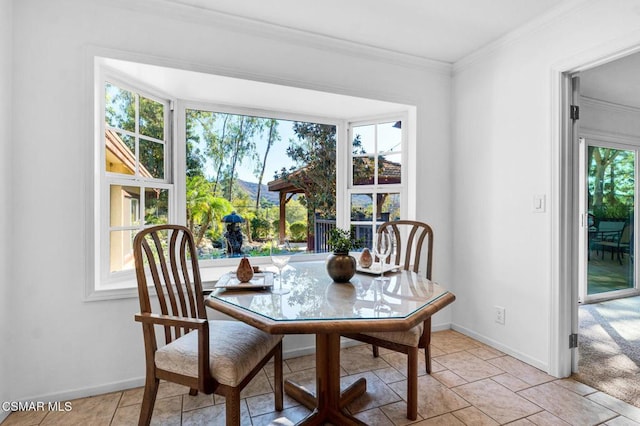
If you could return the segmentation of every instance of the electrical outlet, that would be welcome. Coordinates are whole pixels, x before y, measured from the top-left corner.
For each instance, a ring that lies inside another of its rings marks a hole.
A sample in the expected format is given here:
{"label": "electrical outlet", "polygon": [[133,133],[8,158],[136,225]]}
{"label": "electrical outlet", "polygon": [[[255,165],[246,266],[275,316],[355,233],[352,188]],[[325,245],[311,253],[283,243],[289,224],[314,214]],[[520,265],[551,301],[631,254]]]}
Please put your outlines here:
{"label": "electrical outlet", "polygon": [[495,306],[495,322],[501,324],[505,324],[505,307]]}

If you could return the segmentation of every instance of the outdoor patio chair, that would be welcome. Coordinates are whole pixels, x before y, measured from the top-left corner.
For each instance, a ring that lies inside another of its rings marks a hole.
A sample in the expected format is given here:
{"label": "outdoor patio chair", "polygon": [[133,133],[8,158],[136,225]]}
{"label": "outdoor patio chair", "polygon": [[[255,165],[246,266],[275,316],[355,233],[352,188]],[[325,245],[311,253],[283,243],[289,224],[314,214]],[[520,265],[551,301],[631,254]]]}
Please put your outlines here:
{"label": "outdoor patio chair", "polygon": [[[378,346],[408,355],[407,386],[407,418],[414,421],[417,417],[417,386],[419,349],[424,348],[426,368],[427,373],[431,374],[431,358],[430,351],[431,329],[431,318],[405,332],[345,333],[345,337],[372,344],[374,358],[379,356]],[[420,263],[424,247],[426,246],[426,278],[431,280],[433,243],[433,229],[425,223],[406,220],[400,220],[382,223],[378,230],[392,232],[397,243],[395,256],[391,256],[387,261],[399,265],[403,269],[418,273],[420,269]]]}
{"label": "outdoor patio chair", "polygon": [[[208,394],[214,393],[224,396],[226,400],[226,425],[240,425],[240,392],[270,359],[274,357],[275,409],[283,409],[282,336],[268,334],[242,322],[207,319],[196,250],[192,234],[186,227],[175,225],[159,225],[138,232],[134,241],[134,254],[141,312],[135,315],[135,320],[142,323],[146,362],[146,378],[143,400],[138,425],[149,425],[151,419],[160,379],[184,385],[190,388],[190,395],[196,395],[198,391]],[[157,297],[153,310],[149,288],[152,284]],[[158,347],[156,331],[164,334],[164,344]]]}
{"label": "outdoor patio chair", "polygon": [[615,254],[619,263],[622,265],[622,261],[624,253],[632,254],[633,234],[633,223],[625,225],[620,234],[609,240],[601,240],[592,243],[593,247],[602,251],[602,258],[604,258],[604,251],[607,250],[611,251],[611,258],[613,259]]}

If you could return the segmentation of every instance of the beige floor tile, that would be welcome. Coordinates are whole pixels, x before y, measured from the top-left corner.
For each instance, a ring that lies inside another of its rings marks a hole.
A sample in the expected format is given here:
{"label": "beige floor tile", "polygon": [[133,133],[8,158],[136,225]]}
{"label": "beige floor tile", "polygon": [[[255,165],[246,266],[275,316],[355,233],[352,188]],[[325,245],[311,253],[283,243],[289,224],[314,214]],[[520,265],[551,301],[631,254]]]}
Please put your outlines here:
{"label": "beige floor tile", "polygon": [[359,345],[341,352],[340,361],[341,367],[346,371],[348,375],[360,373],[365,371],[376,370],[389,367],[390,365],[385,361],[386,355],[382,355],[376,358],[373,356],[369,345]]}
{"label": "beige floor tile", "polygon": [[208,395],[200,392],[196,395],[192,396],[188,394],[182,395],[183,401],[183,411],[188,411],[214,405],[214,398],[212,393]]}
{"label": "beige floor tile", "polygon": [[[556,379],[529,365],[457,332],[448,331],[433,333],[432,359],[432,375],[425,375],[423,351],[420,355],[418,419],[412,422],[406,419],[406,355],[380,348],[380,358],[373,358],[370,345],[356,345],[341,352],[341,365],[359,373],[349,374],[345,368],[340,368],[343,388],[361,376],[368,380],[367,393],[347,407],[358,417],[370,425],[492,425],[496,424],[554,426],[601,424],[609,426],[640,425],[640,408],[634,407],[572,379]],[[137,424],[144,388],[134,388],[115,393],[71,401],[73,409],[70,413],[24,412],[12,413],[1,425],[105,425],[116,426]],[[152,424],[171,425],[224,425],[224,397],[199,394],[195,397],[188,396],[188,387],[162,382],[158,394]],[[244,391],[241,407],[242,425],[293,425],[311,412],[285,394],[284,411],[274,411],[273,378],[273,363],[269,362]],[[307,356],[288,360],[284,365],[285,376],[315,392],[315,357]],[[504,372],[492,376],[497,369]]]}
{"label": "beige floor tile", "polygon": [[[438,361],[432,358],[432,370],[431,372],[432,374],[437,372],[444,371],[447,369],[441,364],[437,362]],[[420,376],[420,372],[419,370],[419,374]]]}
{"label": "beige floor tile", "polygon": [[253,396],[271,393],[273,393],[273,389],[269,380],[265,373],[262,371],[256,375],[246,387],[242,390],[241,394],[241,398],[247,398]]}
{"label": "beige floor tile", "polygon": [[40,424],[46,415],[47,415],[48,411],[17,411],[12,413],[2,422],[2,426],[29,426],[36,425]]}
{"label": "beige floor tile", "polygon": [[[407,371],[408,359],[407,355],[402,353],[396,352],[391,352],[381,356],[387,363],[389,365],[399,371],[402,375],[406,377]],[[419,376],[427,374],[426,371],[426,365],[424,355],[425,354],[421,351],[418,358],[418,374]],[[434,367],[432,364],[432,372],[434,371]]]}
{"label": "beige floor tile", "polygon": [[[226,405],[224,404],[215,405],[194,410],[183,413],[182,424],[184,426],[225,426],[226,417],[225,413]],[[245,401],[241,401],[240,409],[241,421],[241,426],[250,426],[253,424]]]}
{"label": "beige floor tile", "polygon": [[540,426],[569,426],[569,423],[562,420],[550,413],[546,411],[542,411],[526,418],[534,424]]}
{"label": "beige floor tile", "polygon": [[383,381],[388,384],[403,380],[406,378],[405,376],[393,367],[389,367],[387,368],[380,369],[372,371]]}
{"label": "beige floor tile", "polygon": [[182,396],[180,395],[170,397],[156,400],[151,421],[151,425],[166,426],[180,426],[182,419]]}
{"label": "beige floor tile", "polygon": [[475,407],[468,407],[461,410],[455,411],[452,414],[460,420],[466,425],[483,426],[493,426],[499,424],[494,420]]}
{"label": "beige floor tile", "polygon": [[640,425],[640,423],[634,422],[634,421],[622,416],[619,416],[615,418],[606,422],[604,425],[609,426],[636,426]]}
{"label": "beige floor tile", "polygon": [[303,406],[297,406],[295,407],[288,408],[280,412],[274,412],[252,418],[253,426],[264,426],[269,425],[288,426],[292,426],[309,415],[312,412]]}
{"label": "beige floor tile", "polygon": [[529,418],[525,418],[523,419],[519,419],[513,422],[508,423],[509,426],[532,426],[536,424],[529,420]]}
{"label": "beige floor tile", "polygon": [[500,357],[505,355],[505,354],[488,346],[481,346],[476,348],[467,349],[467,353],[468,352],[476,356],[481,359],[485,360]]}
{"label": "beige floor tile", "polygon": [[561,379],[553,382],[554,383],[572,391],[578,394],[583,396],[591,394],[597,392],[597,390],[585,384],[579,382],[572,379]]}
{"label": "beige floor tile", "polygon": [[504,371],[497,367],[485,361],[466,351],[462,351],[445,355],[437,358],[437,362],[441,364],[446,368],[469,382],[475,381],[504,373]]}
{"label": "beige floor tile", "polygon": [[[263,370],[267,376],[267,377],[271,378],[274,377],[275,373],[274,368],[273,361],[269,361],[263,368]],[[287,373],[291,371],[288,365],[285,360],[283,363],[283,373]]]}
{"label": "beige floor tile", "polygon": [[96,425],[108,425],[114,414],[122,395],[120,392],[85,398],[71,401],[72,409],[68,412],[49,412],[40,424],[44,425],[85,425],[89,424]]}
{"label": "beige floor tile", "polygon": [[410,420],[406,418],[407,412],[407,405],[405,401],[400,401],[394,403],[385,405],[380,408],[387,418],[390,419],[393,424],[397,426],[402,426],[414,423],[417,421],[422,420],[422,416],[418,415],[417,420]]}
{"label": "beige floor tile", "polygon": [[431,376],[449,388],[461,385],[469,382],[453,372],[448,370],[444,370],[437,372],[432,372]]}
{"label": "beige floor tile", "polygon": [[507,423],[536,413],[542,410],[539,407],[512,391],[490,379],[486,379],[453,388],[455,392],[483,412],[495,420],[500,423]]}
{"label": "beige floor tile", "polygon": [[284,375],[284,380],[289,380],[300,386],[305,387],[309,391],[315,393],[316,389],[316,372],[315,368],[313,369],[303,370],[296,372],[289,373]]}
{"label": "beige floor tile", "polygon": [[503,357],[495,358],[487,360],[487,362],[497,367],[531,385],[536,385],[555,380],[556,378],[545,373],[540,370],[525,363],[510,356],[505,356]]}
{"label": "beige floor tile", "polygon": [[[259,416],[265,414],[275,412],[275,395],[272,393],[250,397],[246,399],[247,404],[251,417]],[[285,394],[283,402],[284,409],[299,405],[299,403]]]}
{"label": "beige floor tile", "polygon": [[620,414],[627,418],[639,423],[640,423],[640,408],[633,406],[615,398],[602,392],[597,392],[587,396],[587,398]]}
{"label": "beige floor tile", "polygon": [[[418,378],[418,414],[424,418],[428,418],[437,416],[457,410],[468,407],[470,404],[431,376],[426,375]],[[392,383],[390,387],[406,401],[407,395],[407,389],[406,391],[407,381]]]}
{"label": "beige floor tile", "polygon": [[479,343],[476,341],[462,334],[452,330],[447,330],[445,331],[437,332],[432,334],[431,345],[446,354],[477,348],[479,347]]}
{"label": "beige floor tile", "polygon": [[117,408],[113,418],[111,422],[110,426],[121,426],[136,425],[139,419],[141,406],[140,404],[121,406]]}
{"label": "beige floor tile", "polygon": [[138,388],[130,389],[124,391],[121,399],[118,406],[124,406],[137,404],[141,404],[143,399],[144,387],[140,387]]}
{"label": "beige floor tile", "polygon": [[431,354],[432,358],[438,356],[444,355],[447,353],[435,346],[431,345]]}
{"label": "beige floor tile", "polygon": [[601,423],[611,419],[616,416],[616,413],[588,399],[552,382],[540,385],[518,392],[519,395],[524,397],[541,407],[545,410],[569,423],[577,425],[593,425]]}
{"label": "beige floor tile", "polygon": [[288,359],[284,361],[290,371],[293,372],[311,368],[315,368],[316,359],[314,355],[306,355],[308,356],[303,356],[295,358]]}
{"label": "beige floor tile", "polygon": [[526,389],[533,386],[529,384],[508,373],[503,374],[491,377],[491,379],[498,383],[515,392]]}
{"label": "beige floor tile", "polygon": [[449,413],[435,417],[412,424],[418,426],[464,426],[464,423],[454,416]]}
{"label": "beige floor tile", "polygon": [[368,425],[385,426],[394,426],[394,423],[387,417],[383,411],[378,408],[363,411],[356,414],[354,416]]}
{"label": "beige floor tile", "polygon": [[357,413],[392,403],[400,401],[401,397],[397,394],[386,384],[372,372],[364,373],[343,377],[341,380],[341,388],[345,388],[360,378],[365,378],[367,382],[366,389],[366,393],[355,400],[347,407],[351,413]]}

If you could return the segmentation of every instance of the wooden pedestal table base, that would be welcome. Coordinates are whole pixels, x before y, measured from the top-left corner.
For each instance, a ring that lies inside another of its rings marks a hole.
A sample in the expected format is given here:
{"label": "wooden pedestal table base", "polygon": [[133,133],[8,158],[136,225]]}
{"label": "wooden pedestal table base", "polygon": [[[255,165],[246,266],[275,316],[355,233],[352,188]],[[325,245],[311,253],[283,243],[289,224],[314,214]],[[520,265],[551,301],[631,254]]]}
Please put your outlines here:
{"label": "wooden pedestal table base", "polygon": [[344,407],[361,395],[366,392],[366,379],[360,378],[341,393],[340,384],[340,334],[316,334],[316,396],[302,387],[289,381],[285,381],[285,392],[290,396],[313,411],[310,415],[297,424],[300,425],[321,425],[327,422],[337,425],[345,426],[356,425],[367,425],[345,411]]}

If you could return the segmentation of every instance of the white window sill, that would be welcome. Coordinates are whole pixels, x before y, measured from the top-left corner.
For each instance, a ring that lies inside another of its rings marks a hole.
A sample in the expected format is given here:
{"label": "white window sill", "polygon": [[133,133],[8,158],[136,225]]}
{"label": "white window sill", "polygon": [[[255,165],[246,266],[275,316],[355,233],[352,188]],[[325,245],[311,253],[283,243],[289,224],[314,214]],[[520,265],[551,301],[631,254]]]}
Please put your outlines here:
{"label": "white window sill", "polygon": [[[134,274],[131,279],[123,280],[115,283],[104,284],[86,289],[84,301],[88,302],[110,300],[138,298],[138,294],[137,283]],[[210,289],[221,276],[227,272],[235,270],[239,262],[239,258],[211,261],[200,261],[200,273],[203,286],[204,289]],[[325,260],[329,253],[317,253],[319,254],[300,255],[292,256],[290,263],[294,263],[304,261]],[[260,266],[264,269],[276,269],[272,266],[269,256],[262,257],[250,258],[250,261],[253,266]]]}

